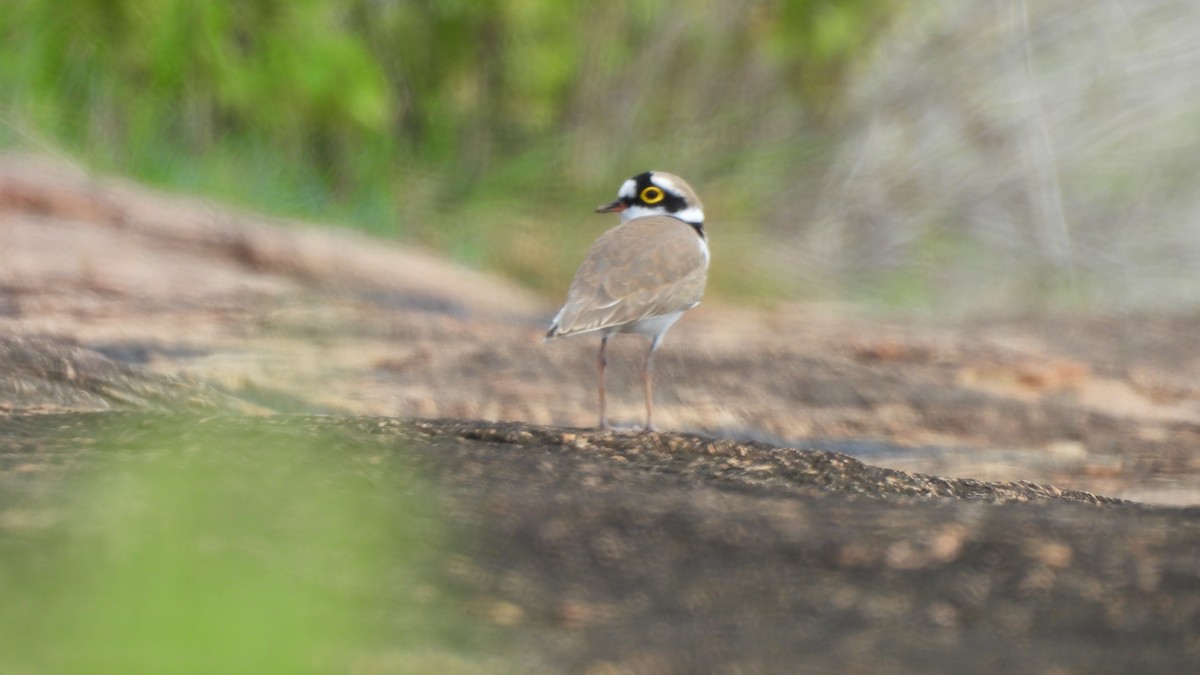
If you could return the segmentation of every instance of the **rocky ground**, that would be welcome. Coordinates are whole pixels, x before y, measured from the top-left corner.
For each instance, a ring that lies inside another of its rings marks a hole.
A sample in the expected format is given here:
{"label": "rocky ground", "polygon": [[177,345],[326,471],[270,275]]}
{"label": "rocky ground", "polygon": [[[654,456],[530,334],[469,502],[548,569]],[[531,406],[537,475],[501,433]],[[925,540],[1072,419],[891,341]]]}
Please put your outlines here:
{"label": "rocky ground", "polygon": [[[425,254],[158,193],[24,156],[0,160],[0,444],[3,481],[37,480],[36,463],[70,450],[81,419],[127,414],[203,414],[195,424],[276,424],[388,438],[416,451],[444,487],[456,522],[485,534],[471,550],[453,553],[452,577],[478,599],[479,616],[514,632],[545,669],[569,672],[1010,672],[1193,672],[1200,657],[1200,511],[1200,438],[1200,360],[1193,348],[1200,317],[1192,315],[1009,317],[953,323],[875,318],[824,305],[748,310],[707,302],[675,326],[658,355],[657,435],[579,430],[594,423],[594,340],[540,342],[553,301]],[[641,417],[637,338],[619,338],[611,351],[610,407],[615,420],[632,425]]]}

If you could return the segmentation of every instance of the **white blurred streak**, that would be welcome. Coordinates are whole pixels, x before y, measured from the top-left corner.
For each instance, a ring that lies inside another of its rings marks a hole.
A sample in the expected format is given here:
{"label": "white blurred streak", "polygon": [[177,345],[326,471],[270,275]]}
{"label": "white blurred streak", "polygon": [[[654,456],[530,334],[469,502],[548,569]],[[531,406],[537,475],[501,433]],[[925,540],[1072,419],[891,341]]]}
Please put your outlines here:
{"label": "white blurred streak", "polygon": [[1039,245],[1053,264],[1072,270],[1069,227],[1065,211],[1058,171],[1059,165],[1042,105],[1043,97],[1034,62],[1034,47],[1030,29],[1027,1],[1021,0],[1019,8],[1021,33],[1026,71],[1024,86],[1028,89],[1028,130],[1023,134],[1028,162],[1026,169],[1029,194],[1033,197],[1036,220],[1042,227],[1035,230]]}
{"label": "white blurred streak", "polygon": [[1119,309],[1200,307],[1200,90],[1199,3],[1176,0],[1095,3],[1082,0],[943,0],[928,3],[893,34],[851,86],[850,126],[823,189],[812,226],[799,235],[808,261],[834,276],[903,272],[922,278],[933,301],[950,310],[996,307],[1062,306]]}

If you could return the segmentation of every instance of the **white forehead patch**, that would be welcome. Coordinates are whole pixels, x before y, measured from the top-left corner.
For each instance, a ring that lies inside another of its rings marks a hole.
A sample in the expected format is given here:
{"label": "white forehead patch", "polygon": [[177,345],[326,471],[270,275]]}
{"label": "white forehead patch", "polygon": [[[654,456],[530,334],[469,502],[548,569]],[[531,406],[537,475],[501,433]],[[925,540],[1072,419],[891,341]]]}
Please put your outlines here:
{"label": "white forehead patch", "polygon": [[626,198],[631,199],[634,197],[636,188],[636,183],[632,178],[625,181],[622,185],[617,194],[619,198]]}

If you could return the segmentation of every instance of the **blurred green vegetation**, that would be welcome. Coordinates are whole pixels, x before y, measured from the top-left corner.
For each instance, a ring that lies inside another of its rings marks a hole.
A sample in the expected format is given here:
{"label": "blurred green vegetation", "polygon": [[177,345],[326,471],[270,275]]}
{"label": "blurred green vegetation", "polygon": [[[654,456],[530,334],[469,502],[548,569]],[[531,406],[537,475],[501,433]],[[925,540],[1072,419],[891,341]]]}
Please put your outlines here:
{"label": "blurred green vegetation", "polygon": [[434,566],[442,563],[448,534],[403,450],[332,430],[324,432],[282,421],[120,416],[112,419],[95,418],[96,444],[85,453],[33,456],[23,472],[9,472],[0,505],[0,673],[479,673],[505,671],[496,641],[466,616],[465,601],[440,583]]}
{"label": "blurred green vegetation", "polygon": [[432,1],[410,0],[243,0],[239,2],[192,2],[188,0],[7,0],[0,16],[0,146],[65,153],[101,170],[119,171],[160,186],[205,194],[275,213],[342,223],[429,246],[470,264],[501,271],[535,287],[562,292],[583,248],[612,221],[590,215],[590,207],[609,198],[625,177],[649,168],[667,169],[690,179],[704,195],[721,264],[714,268],[714,291],[744,296],[773,295],[781,282],[759,262],[768,223],[786,228],[798,187],[817,181],[826,150],[818,139],[836,114],[842,82],[907,3],[864,0],[684,1],[654,0],[577,4],[548,0]]}

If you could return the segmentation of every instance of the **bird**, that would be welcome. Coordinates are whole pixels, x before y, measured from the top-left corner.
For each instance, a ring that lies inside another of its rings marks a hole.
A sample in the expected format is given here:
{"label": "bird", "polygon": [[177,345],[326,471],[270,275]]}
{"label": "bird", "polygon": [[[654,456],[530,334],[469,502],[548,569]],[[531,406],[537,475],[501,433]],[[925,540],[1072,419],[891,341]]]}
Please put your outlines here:
{"label": "bird", "polygon": [[589,248],[568,290],[566,302],[554,318],[543,340],[582,334],[599,334],[600,342],[597,360],[599,424],[601,430],[610,429],[606,415],[605,369],[607,364],[606,350],[609,338],[618,333],[636,333],[651,337],[641,368],[645,402],[645,430],[653,431],[653,357],[667,330],[688,310],[700,304],[705,287],[710,257],[704,226],[703,207],[695,192],[682,178],[666,172],[646,171],[627,179],[618,189],[616,201],[595,208],[596,213],[619,213],[622,222],[605,233]]}

